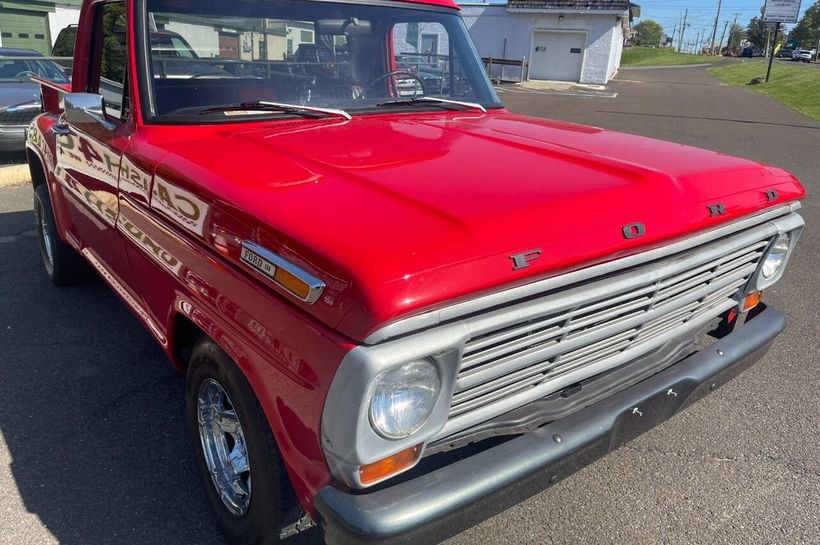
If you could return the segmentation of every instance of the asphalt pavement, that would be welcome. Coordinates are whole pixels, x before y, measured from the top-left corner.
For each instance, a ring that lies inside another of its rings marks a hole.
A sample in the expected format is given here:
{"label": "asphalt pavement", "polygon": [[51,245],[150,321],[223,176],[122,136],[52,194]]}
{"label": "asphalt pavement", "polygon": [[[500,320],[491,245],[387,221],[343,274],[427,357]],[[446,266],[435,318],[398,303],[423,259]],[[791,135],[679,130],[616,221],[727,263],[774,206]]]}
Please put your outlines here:
{"label": "asphalt pavement", "polygon": [[[503,544],[820,544],[820,406],[818,402],[820,310],[817,275],[820,225],[820,124],[746,89],[726,86],[707,76],[702,68],[626,71],[602,95],[513,92],[502,95],[510,110],[609,128],[717,150],[782,166],[799,175],[811,193],[802,210],[808,226],[783,281],[766,293],[765,300],[786,312],[791,323],[766,358],[749,371],[683,413],[553,487],[448,541],[447,545]],[[53,288],[43,274],[35,239],[30,190],[24,187],[0,189],[0,470],[0,544],[193,544],[214,545],[223,543],[205,503],[184,429],[183,378],[176,374],[150,336],[100,281],[72,289]]]}

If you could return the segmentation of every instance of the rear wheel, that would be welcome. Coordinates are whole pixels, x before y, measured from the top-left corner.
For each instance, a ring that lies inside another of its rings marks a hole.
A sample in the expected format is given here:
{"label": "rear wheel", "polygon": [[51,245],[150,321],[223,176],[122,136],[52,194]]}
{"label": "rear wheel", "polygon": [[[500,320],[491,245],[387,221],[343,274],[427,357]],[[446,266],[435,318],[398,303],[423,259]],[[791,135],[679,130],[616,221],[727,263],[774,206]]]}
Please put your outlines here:
{"label": "rear wheel", "polygon": [[61,286],[76,285],[88,277],[89,269],[81,257],[75,250],[60,239],[54,217],[52,205],[48,189],[45,184],[39,184],[34,191],[34,208],[37,224],[38,239],[44,266],[49,277],[54,284]]}
{"label": "rear wheel", "polygon": [[196,462],[205,486],[208,501],[223,532],[231,543],[237,545],[269,545],[291,536],[285,543],[319,543],[318,527],[299,532],[303,526],[311,526],[293,492],[266,418],[244,375],[228,356],[211,339],[203,338],[196,345],[191,356],[187,376],[187,408],[188,424],[195,451]]}

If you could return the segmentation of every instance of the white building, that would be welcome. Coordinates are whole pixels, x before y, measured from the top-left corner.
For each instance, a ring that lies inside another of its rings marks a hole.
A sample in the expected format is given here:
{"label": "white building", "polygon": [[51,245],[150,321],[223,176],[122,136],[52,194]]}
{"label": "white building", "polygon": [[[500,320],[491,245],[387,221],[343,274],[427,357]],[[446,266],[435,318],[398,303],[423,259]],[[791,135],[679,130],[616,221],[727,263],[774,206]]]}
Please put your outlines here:
{"label": "white building", "polygon": [[624,41],[632,18],[640,15],[639,7],[628,0],[509,0],[506,4],[469,3],[461,4],[462,15],[481,56],[517,60],[525,59],[529,62],[528,79],[569,81],[590,84],[606,84],[619,70]]}
{"label": "white building", "polygon": [[62,29],[78,22],[80,10],[81,0],[15,0],[0,2],[0,46],[5,47],[27,49],[38,51],[46,55],[50,53],[56,39]]}

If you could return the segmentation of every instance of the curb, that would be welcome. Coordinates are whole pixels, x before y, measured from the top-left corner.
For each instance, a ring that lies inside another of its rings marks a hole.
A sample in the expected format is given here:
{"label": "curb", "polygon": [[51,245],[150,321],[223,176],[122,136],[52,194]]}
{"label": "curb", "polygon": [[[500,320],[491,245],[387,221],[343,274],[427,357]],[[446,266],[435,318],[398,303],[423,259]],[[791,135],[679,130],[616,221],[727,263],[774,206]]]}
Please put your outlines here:
{"label": "curb", "polygon": [[25,184],[30,182],[30,173],[27,164],[22,165],[0,166],[0,188],[8,187]]}

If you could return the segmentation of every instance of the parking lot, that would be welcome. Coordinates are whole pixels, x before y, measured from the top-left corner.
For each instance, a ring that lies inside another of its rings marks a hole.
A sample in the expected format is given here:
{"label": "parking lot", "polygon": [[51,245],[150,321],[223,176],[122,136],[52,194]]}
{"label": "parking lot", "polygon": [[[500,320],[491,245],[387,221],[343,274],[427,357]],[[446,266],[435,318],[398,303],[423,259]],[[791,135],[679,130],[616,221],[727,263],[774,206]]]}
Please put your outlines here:
{"label": "parking lot", "polygon": [[[624,70],[603,94],[528,92],[515,88],[502,93],[503,101],[515,112],[604,127],[717,150],[781,166],[801,177],[810,193],[802,211],[808,225],[785,278],[765,295],[765,301],[785,311],[791,324],[765,359],[728,386],[611,455],[523,503],[449,540],[448,545],[496,543],[617,544],[820,543],[820,403],[817,398],[820,387],[820,302],[818,274],[820,251],[820,124],[746,89],[723,85],[697,69]],[[47,282],[37,251],[29,188],[22,186],[0,190],[0,544],[223,544],[203,498],[184,427],[183,377],[177,375],[147,332],[100,281],[74,289],[57,289]]]}

